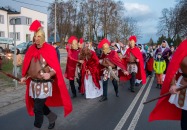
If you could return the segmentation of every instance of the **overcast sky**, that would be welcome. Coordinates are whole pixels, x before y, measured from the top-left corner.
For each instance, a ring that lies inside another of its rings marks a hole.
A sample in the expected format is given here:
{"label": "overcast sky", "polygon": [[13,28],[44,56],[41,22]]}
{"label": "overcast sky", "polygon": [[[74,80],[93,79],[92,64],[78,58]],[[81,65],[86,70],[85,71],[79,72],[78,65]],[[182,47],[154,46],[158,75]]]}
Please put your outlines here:
{"label": "overcast sky", "polygon": [[[125,15],[134,18],[137,22],[142,34],[142,39],[140,39],[139,38],[138,43],[143,43],[148,42],[151,37],[153,38],[154,42],[156,42],[157,38],[156,34],[157,30],[158,21],[161,14],[162,9],[167,8],[174,7],[176,3],[175,0],[121,0],[125,3],[124,5],[126,9],[126,12],[124,12]],[[41,0],[46,2],[40,2],[40,0],[4,0],[0,0],[0,6],[10,6],[18,11],[20,11],[20,6],[25,7],[39,11],[47,14],[48,12],[47,10],[48,2],[50,3],[54,1],[55,0]],[[19,1],[42,6],[46,6],[45,7],[41,7],[37,6],[29,5],[22,3],[17,2]]]}

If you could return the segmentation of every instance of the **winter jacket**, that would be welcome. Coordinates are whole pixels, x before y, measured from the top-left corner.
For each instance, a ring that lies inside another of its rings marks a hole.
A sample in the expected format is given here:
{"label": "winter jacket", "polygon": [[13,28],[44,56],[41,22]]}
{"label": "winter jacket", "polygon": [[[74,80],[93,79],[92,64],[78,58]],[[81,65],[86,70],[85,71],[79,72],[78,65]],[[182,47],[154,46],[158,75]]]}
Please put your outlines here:
{"label": "winter jacket", "polygon": [[166,68],[166,64],[165,60],[161,58],[159,60],[158,58],[155,60],[154,61],[153,67],[156,74],[163,74]]}

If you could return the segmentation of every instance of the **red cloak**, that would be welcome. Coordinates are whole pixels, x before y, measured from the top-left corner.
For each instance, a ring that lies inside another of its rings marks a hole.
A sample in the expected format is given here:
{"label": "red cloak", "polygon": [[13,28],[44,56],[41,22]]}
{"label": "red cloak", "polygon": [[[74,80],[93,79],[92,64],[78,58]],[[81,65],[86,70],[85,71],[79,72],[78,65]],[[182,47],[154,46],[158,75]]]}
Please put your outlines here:
{"label": "red cloak", "polygon": [[99,80],[100,80],[99,70],[98,65],[99,67],[99,60],[95,52],[90,50],[92,54],[91,53],[91,57],[87,62],[85,59],[83,65],[82,63],[81,74],[81,83],[82,83],[81,85],[80,92],[84,94],[85,92],[84,80],[86,75],[86,70],[89,70],[92,76],[92,79],[96,87],[100,88]]}
{"label": "red cloak", "polygon": [[[66,83],[65,85],[64,79],[62,75],[62,71],[60,65],[58,61],[56,52],[54,48],[50,45],[46,43],[44,43],[42,47],[43,48],[37,49],[34,43],[28,50],[25,56],[23,64],[22,72],[22,76],[25,76],[29,67],[31,61],[33,57],[38,58],[39,58],[41,54],[42,56],[46,61],[50,67],[51,67],[55,70],[56,74],[54,78],[54,82],[52,83],[53,87],[53,90],[52,97],[48,97],[46,101],[46,105],[49,106],[64,106],[64,116],[67,116],[72,110],[72,105],[71,100],[69,94],[67,90]],[[33,104],[34,106],[33,100],[29,95],[29,86],[31,79],[29,78],[26,82],[26,95],[25,93],[27,112],[28,110],[29,115],[33,116],[34,115],[33,108]]]}
{"label": "red cloak", "polygon": [[66,66],[65,77],[70,80],[74,80],[76,67],[78,61],[78,57],[80,50],[69,49],[68,54],[67,62]]}
{"label": "red cloak", "polygon": [[[116,51],[114,51],[112,50],[108,55],[104,55],[106,56],[102,58],[105,58],[110,59],[108,60],[117,66],[121,68],[121,69],[126,71],[127,69],[126,65],[122,63],[122,62]],[[120,74],[119,77],[120,75],[120,80],[124,80],[125,81],[130,79],[130,75],[126,76],[125,76],[122,72],[118,74]]]}
{"label": "red cloak", "polygon": [[146,69],[149,71],[153,71],[153,65],[154,61],[153,57],[150,57],[146,64]]}
{"label": "red cloak", "polygon": [[142,80],[142,84],[145,84],[146,82],[146,76],[144,68],[144,62],[142,54],[140,51],[140,49],[136,47],[132,48],[133,49],[129,48],[128,48],[125,54],[126,55],[128,56],[126,57],[130,57],[130,51],[138,60],[139,58],[139,61],[137,65],[138,67],[138,73],[136,74],[136,78],[140,80]]}
{"label": "red cloak", "polygon": [[[170,104],[168,101],[170,97],[171,96],[169,96],[159,99],[157,103],[155,108],[154,109],[151,113],[149,117],[149,121],[160,120],[180,120],[181,118],[181,109],[177,108],[174,104]],[[180,63],[181,63],[185,56],[187,56],[187,52],[186,48],[187,44],[187,40],[184,40],[179,46],[173,56],[170,62],[167,70],[166,75],[161,92],[161,95],[168,92],[170,88],[170,84],[172,80],[172,79],[180,67]]]}

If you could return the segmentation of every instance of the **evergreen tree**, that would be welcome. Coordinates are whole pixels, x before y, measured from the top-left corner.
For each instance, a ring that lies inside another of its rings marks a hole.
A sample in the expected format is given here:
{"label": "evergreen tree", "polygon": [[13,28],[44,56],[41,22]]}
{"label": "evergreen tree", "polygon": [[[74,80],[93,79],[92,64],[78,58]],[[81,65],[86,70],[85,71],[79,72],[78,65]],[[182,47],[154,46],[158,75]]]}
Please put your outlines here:
{"label": "evergreen tree", "polygon": [[161,44],[163,40],[167,40],[166,37],[167,36],[162,35],[162,36],[158,38],[157,43],[157,45],[160,45]]}

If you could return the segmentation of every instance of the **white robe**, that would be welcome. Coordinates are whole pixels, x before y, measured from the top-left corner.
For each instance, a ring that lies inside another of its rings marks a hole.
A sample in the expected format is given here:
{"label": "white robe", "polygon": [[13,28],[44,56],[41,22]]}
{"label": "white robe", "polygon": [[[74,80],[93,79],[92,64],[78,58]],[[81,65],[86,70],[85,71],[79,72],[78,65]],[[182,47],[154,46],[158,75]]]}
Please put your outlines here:
{"label": "white robe", "polygon": [[99,97],[103,94],[102,81],[99,81],[100,86],[100,90],[98,87],[96,87],[92,79],[92,76],[90,75],[89,74],[88,79],[86,79],[86,75],[84,79],[85,93],[87,100],[88,98],[91,99]]}

